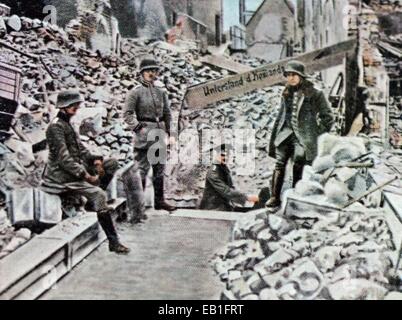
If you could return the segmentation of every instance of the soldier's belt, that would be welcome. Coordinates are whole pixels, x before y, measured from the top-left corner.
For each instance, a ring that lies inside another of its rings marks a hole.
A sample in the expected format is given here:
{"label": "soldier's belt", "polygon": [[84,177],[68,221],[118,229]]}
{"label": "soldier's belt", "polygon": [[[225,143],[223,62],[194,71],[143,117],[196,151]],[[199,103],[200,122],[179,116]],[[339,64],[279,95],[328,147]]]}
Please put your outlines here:
{"label": "soldier's belt", "polygon": [[137,120],[140,122],[150,122],[159,123],[160,121],[160,119],[158,118],[142,118]]}

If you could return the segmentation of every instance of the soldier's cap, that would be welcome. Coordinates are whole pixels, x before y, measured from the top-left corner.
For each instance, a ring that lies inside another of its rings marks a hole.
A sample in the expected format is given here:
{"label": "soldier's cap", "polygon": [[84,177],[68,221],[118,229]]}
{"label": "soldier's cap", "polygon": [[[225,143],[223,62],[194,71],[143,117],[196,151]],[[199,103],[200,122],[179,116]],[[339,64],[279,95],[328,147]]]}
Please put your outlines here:
{"label": "soldier's cap", "polygon": [[147,70],[160,70],[160,66],[158,64],[156,60],[152,59],[145,59],[141,61],[140,66],[140,73],[142,73]]}
{"label": "soldier's cap", "polygon": [[78,103],[84,102],[84,101],[79,92],[80,91],[74,90],[65,90],[67,91],[60,92],[57,97],[57,101],[56,106],[59,109],[67,108],[72,105]]}
{"label": "soldier's cap", "polygon": [[303,78],[307,78],[307,76],[305,73],[305,65],[302,63],[298,61],[293,60],[288,62],[285,68],[284,74],[285,78],[288,74],[289,73],[293,73],[297,74],[301,77]]}

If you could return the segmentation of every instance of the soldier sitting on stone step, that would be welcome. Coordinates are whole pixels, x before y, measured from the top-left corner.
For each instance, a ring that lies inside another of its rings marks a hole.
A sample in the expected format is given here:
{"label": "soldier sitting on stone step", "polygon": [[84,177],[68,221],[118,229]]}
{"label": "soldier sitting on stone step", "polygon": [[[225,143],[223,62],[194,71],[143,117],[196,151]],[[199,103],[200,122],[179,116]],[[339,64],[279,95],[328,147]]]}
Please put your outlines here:
{"label": "soldier sitting on stone step", "polygon": [[120,243],[111,215],[114,210],[107,205],[107,196],[104,190],[106,189],[118,168],[118,162],[113,159],[104,161],[102,156],[93,156],[83,145],[79,137],[74,130],[70,122],[71,118],[75,115],[80,106],[83,101],[79,93],[75,91],[66,91],[59,93],[57,99],[57,108],[61,110],[49,126],[46,132],[46,136],[49,149],[49,157],[47,165],[44,171],[41,187],[43,191],[51,194],[83,196],[87,199],[87,208],[97,212],[98,221],[105,232],[109,242],[109,250],[121,254],[126,254],[131,250]]}
{"label": "soldier sitting on stone step", "polygon": [[230,144],[223,144],[214,149],[214,163],[208,171],[202,200],[199,209],[215,211],[237,211],[235,205],[239,205],[244,206],[247,201],[254,203],[253,209],[263,208],[270,195],[269,194],[269,189],[265,188],[261,191],[260,196],[254,195],[247,195],[236,190],[235,190],[230,171],[226,163],[229,153],[232,148]]}

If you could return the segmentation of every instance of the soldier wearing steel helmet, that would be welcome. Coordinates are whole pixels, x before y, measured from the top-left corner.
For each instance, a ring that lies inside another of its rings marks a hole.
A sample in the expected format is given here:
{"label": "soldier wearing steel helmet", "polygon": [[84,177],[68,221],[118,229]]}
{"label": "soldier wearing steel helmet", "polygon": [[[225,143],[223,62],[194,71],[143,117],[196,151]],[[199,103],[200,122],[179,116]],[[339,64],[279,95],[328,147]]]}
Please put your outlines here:
{"label": "soldier wearing steel helmet", "polygon": [[83,100],[78,91],[70,90],[59,93],[57,100],[57,108],[60,109],[56,117],[48,127],[46,133],[47,142],[49,147],[49,153],[48,162],[43,174],[43,179],[41,185],[42,190],[52,194],[62,195],[84,196],[87,200],[87,208],[97,212],[98,220],[106,235],[109,241],[109,247],[110,251],[120,254],[126,254],[131,250],[120,243],[111,215],[114,210],[107,205],[107,198],[105,190],[112,179],[114,174],[118,168],[118,163],[115,159],[104,160],[102,156],[93,155],[86,149],[70,123],[71,118],[75,115]]}
{"label": "soldier wearing steel helmet", "polygon": [[308,78],[305,72],[305,65],[297,61],[290,61],[286,66],[284,74],[287,79],[287,84],[283,93],[279,113],[275,122],[270,141],[269,150],[269,155],[276,159],[276,163],[271,185],[271,197],[265,206],[272,208],[280,206],[281,203],[280,198],[281,191],[284,181],[286,165],[291,158],[293,162],[293,188],[301,178],[303,173],[303,169],[306,164],[311,164],[317,153],[317,140],[320,135],[330,131],[334,121],[332,112],[330,105],[323,92],[315,88]]}
{"label": "soldier wearing steel helmet", "polygon": [[[153,181],[155,205],[155,209],[162,210],[173,211],[175,208],[167,203],[164,196],[164,175],[167,152],[167,139],[171,145],[175,143],[175,139],[170,136],[170,128],[172,119],[169,100],[166,92],[154,86],[154,82],[158,75],[160,68],[157,62],[153,59],[144,59],[140,65],[140,85],[136,87],[128,94],[124,109],[124,119],[135,135],[135,159],[139,169],[144,190],[146,186],[146,177],[151,167],[153,170]],[[157,159],[150,159],[151,149],[157,145],[156,151],[159,156]],[[155,132],[161,132],[163,135],[157,142],[153,136]]]}

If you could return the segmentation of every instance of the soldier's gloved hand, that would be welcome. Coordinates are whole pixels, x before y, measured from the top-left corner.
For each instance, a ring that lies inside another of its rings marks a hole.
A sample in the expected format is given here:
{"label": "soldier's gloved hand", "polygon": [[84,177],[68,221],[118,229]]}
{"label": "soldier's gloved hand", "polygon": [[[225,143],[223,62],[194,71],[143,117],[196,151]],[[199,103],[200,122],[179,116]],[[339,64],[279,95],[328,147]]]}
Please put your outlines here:
{"label": "soldier's gloved hand", "polygon": [[248,201],[254,203],[260,202],[259,201],[259,197],[256,195],[249,195],[247,198]]}
{"label": "soldier's gloved hand", "polygon": [[91,176],[91,175],[87,173],[85,176],[85,181],[86,181],[91,184],[94,185],[98,185],[99,183],[99,177],[97,176]]}

